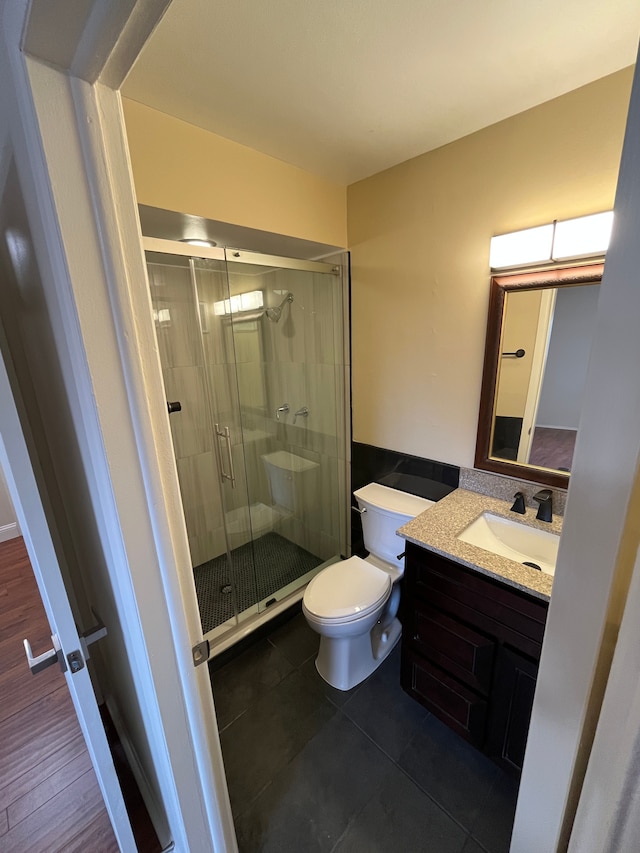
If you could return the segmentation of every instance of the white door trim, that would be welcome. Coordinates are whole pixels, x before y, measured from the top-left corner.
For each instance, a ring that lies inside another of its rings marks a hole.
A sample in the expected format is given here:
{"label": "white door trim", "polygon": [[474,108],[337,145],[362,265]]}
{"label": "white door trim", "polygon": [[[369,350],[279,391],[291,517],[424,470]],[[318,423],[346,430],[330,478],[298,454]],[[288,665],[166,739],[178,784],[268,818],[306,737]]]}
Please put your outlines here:
{"label": "white door trim", "polygon": [[[24,55],[19,47],[29,6],[24,0],[8,0],[0,13],[8,74],[2,81],[16,104],[16,157],[22,180],[28,184],[26,200],[53,331],[96,522],[119,615],[144,731],[153,766],[175,849],[191,853],[230,853],[237,849],[207,668],[194,669],[190,653],[199,623],[173,456],[156,349],[119,93],[103,83],[90,84]],[[100,39],[113,39],[113,51],[100,45],[106,69],[115,53],[125,55],[121,33],[102,27]],[[149,33],[167,4],[160,0],[142,0],[142,6]],[[58,4],[58,26],[64,31],[75,13],[74,4]],[[98,0],[95,7],[110,8],[106,0]],[[32,6],[36,16],[43,4]]]}
{"label": "white door trim", "polygon": [[636,329],[640,310],[638,271],[640,267],[640,160],[640,65],[636,67],[615,203],[615,220],[602,281],[567,504],[543,648],[511,845],[511,853],[566,850],[607,682],[638,545],[638,490],[636,473],[640,450],[640,385],[637,366],[640,362],[640,337]]}

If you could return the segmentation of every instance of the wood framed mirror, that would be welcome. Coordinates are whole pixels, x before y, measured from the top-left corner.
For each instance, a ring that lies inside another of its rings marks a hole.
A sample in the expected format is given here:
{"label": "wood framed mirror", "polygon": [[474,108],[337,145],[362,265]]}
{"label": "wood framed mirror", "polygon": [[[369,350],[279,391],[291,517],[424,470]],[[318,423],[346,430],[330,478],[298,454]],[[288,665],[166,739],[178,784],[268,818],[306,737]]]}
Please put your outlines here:
{"label": "wood framed mirror", "polygon": [[495,275],[491,280],[486,342],[475,460],[475,468],[567,489],[589,355],[595,322],[599,290],[604,264],[599,262],[532,272]]}

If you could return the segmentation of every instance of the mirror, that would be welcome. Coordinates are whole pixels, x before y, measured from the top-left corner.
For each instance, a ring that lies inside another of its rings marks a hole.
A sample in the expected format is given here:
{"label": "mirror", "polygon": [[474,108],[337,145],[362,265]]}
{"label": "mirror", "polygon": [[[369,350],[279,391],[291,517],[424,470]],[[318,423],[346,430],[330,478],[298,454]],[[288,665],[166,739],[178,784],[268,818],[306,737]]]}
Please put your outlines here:
{"label": "mirror", "polygon": [[599,286],[603,270],[603,263],[492,277],[475,462],[477,468],[562,488],[568,486],[590,348],[595,324]]}

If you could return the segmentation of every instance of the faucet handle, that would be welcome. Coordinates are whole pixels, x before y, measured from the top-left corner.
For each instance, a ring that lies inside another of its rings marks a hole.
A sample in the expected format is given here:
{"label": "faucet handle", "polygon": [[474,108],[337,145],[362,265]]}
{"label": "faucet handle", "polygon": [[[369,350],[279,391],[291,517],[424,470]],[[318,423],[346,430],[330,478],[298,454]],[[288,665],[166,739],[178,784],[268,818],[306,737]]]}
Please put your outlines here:
{"label": "faucet handle", "polygon": [[517,513],[525,515],[526,511],[524,492],[519,491],[514,494],[514,502],[511,508],[511,511]]}
{"label": "faucet handle", "polygon": [[537,520],[548,522],[552,522],[552,491],[549,489],[544,489],[533,495],[533,499],[540,504],[536,515]]}
{"label": "faucet handle", "polygon": [[309,413],[308,407],[304,406],[303,406],[294,413],[293,423],[295,424],[296,422],[297,417],[306,417],[310,414]]}
{"label": "faucet handle", "polygon": [[290,407],[288,403],[284,403],[284,404],[277,408],[275,413],[277,418],[275,419],[280,420],[280,414],[282,413],[286,414],[290,412]]}

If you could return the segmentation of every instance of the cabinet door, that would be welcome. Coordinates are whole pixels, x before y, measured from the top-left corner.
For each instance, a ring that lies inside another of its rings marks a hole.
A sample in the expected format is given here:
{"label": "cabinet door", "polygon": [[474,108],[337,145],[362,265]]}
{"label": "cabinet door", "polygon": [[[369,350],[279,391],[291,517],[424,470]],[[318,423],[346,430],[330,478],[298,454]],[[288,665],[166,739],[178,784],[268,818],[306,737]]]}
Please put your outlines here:
{"label": "cabinet door", "polygon": [[497,650],[487,738],[485,749],[488,755],[513,774],[519,775],[522,769],[538,671],[538,663],[505,647],[501,647]]}
{"label": "cabinet door", "polygon": [[469,686],[485,694],[489,692],[491,682],[495,642],[492,638],[478,632],[463,623],[432,607],[426,602],[417,600],[409,625],[411,641],[415,649],[443,669]]}
{"label": "cabinet door", "polygon": [[479,748],[483,747],[485,736],[485,727],[487,708],[486,700],[409,648],[403,646],[401,664],[401,684],[404,690],[462,737]]}

